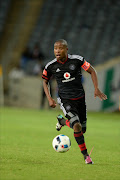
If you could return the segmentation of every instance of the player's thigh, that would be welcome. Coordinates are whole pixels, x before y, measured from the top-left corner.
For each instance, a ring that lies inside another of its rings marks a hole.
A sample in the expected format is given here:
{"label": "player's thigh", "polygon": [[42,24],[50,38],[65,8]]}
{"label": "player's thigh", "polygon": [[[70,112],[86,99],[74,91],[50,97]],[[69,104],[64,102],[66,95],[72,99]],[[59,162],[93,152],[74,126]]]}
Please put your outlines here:
{"label": "player's thigh", "polygon": [[80,122],[82,126],[82,130],[85,134],[86,131],[87,125],[87,110],[85,101],[83,98],[83,100],[79,102],[78,109]]}
{"label": "player's thigh", "polygon": [[60,99],[60,100],[59,104],[61,109],[62,109],[65,116],[70,122],[70,127],[73,128],[73,127],[76,122],[80,122],[79,119],[79,117],[77,109],[76,102],[69,100]]}

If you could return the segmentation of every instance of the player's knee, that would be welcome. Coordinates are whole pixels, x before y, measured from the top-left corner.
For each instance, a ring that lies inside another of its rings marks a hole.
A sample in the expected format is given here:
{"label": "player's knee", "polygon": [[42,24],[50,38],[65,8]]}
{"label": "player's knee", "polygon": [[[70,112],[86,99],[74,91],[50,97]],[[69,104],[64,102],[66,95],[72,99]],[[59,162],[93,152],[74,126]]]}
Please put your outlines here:
{"label": "player's knee", "polygon": [[73,127],[74,132],[80,132],[82,129],[82,127],[80,123],[78,122],[76,122]]}
{"label": "player's knee", "polygon": [[79,119],[78,115],[72,112],[68,112],[66,116],[69,120],[70,122],[70,127],[73,128],[74,126],[75,125],[76,129],[77,127],[76,128],[77,125],[74,124],[78,123],[81,124],[79,123]]}

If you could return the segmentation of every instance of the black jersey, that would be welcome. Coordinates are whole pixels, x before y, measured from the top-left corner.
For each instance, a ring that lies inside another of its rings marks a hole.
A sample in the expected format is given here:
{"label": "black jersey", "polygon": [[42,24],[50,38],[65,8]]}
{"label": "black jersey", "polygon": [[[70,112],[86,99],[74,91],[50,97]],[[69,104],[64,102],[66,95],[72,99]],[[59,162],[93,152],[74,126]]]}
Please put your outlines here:
{"label": "black jersey", "polygon": [[61,98],[66,99],[77,99],[84,96],[85,94],[81,81],[82,74],[81,73],[81,67],[85,70],[87,70],[90,66],[91,65],[87,62],[85,60],[82,56],[76,55],[72,55],[68,54],[68,56],[65,62],[62,63],[58,61],[57,60],[56,58],[48,63],[45,67],[44,71],[43,72],[42,78],[48,80],[48,82],[52,75],[54,76],[57,82],[58,86],[58,94]]}

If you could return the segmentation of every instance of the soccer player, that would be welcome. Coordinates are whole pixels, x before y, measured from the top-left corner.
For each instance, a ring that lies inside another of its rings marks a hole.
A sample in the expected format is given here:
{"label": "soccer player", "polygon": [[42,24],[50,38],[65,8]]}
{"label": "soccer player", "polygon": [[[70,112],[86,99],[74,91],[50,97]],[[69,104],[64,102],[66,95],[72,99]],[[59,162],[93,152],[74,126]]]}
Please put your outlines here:
{"label": "soccer player", "polygon": [[84,157],[85,163],[88,164],[93,164],[92,160],[89,154],[88,154],[83,134],[86,132],[86,120],[87,122],[86,111],[85,94],[81,81],[81,67],[90,74],[92,79],[95,90],[94,93],[95,99],[97,96],[102,100],[106,100],[107,96],[99,90],[97,76],[95,69],[90,65],[90,63],[85,60],[82,56],[78,55],[72,55],[68,54],[68,45],[66,41],[67,40],[61,39],[57,40],[54,44],[54,53],[56,58],[51,61],[46,65],[42,76],[43,80],[43,84],[44,90],[48,100],[50,107],[55,108],[56,104],[55,100],[51,97],[49,90],[48,83],[52,75],[54,76],[57,82],[58,86],[58,93],[59,97],[57,99],[58,103],[63,111],[64,114],[67,119],[65,119],[62,115],[58,115],[57,120],[56,129],[59,131],[62,127],[66,125],[74,130],[74,136],[77,143]]}

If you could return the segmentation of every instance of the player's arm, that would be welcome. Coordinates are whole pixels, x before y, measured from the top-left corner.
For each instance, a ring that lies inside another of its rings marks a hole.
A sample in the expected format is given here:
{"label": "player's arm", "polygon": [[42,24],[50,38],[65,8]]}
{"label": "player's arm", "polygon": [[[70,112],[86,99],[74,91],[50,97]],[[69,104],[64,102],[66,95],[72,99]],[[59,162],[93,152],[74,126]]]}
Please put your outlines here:
{"label": "player's arm", "polygon": [[86,70],[91,76],[95,90],[94,92],[94,96],[96,99],[97,95],[102,101],[102,99],[105,100],[107,99],[107,96],[103,93],[101,92],[98,86],[98,80],[96,70],[90,65],[88,69]]}
{"label": "player's arm", "polygon": [[44,79],[43,80],[43,87],[47,98],[49,103],[50,107],[55,108],[56,107],[56,103],[55,100],[51,97],[48,84],[48,80]]}
{"label": "player's arm", "polygon": [[91,63],[89,63],[85,60],[84,59],[82,66],[81,67],[90,74],[91,74],[91,76],[95,90],[94,92],[94,96],[96,99],[97,95],[102,101],[102,99],[105,100],[107,99],[107,96],[103,93],[101,92],[98,86],[98,81],[97,74],[95,70],[90,64]]}

